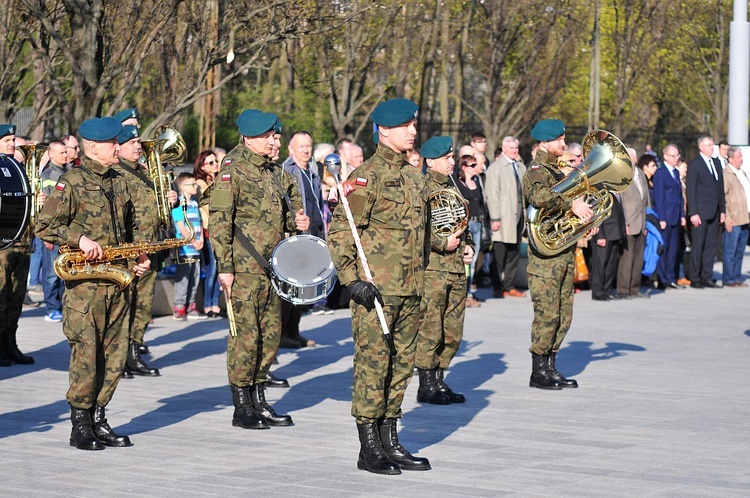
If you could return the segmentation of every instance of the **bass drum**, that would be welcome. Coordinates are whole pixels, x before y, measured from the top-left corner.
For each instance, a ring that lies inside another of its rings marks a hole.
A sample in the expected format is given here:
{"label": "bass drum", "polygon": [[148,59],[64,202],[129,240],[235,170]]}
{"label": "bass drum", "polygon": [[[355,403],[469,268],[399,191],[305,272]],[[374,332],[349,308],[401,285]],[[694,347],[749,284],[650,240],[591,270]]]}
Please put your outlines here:
{"label": "bass drum", "polygon": [[0,249],[4,249],[10,246],[21,237],[30,222],[32,195],[30,185],[22,165],[11,156],[0,154]]}
{"label": "bass drum", "polygon": [[274,250],[270,261],[272,272],[271,282],[277,294],[283,299],[295,305],[306,305],[316,303],[329,295],[336,282],[336,273],[325,241],[312,235],[297,235],[288,238],[279,243]]}

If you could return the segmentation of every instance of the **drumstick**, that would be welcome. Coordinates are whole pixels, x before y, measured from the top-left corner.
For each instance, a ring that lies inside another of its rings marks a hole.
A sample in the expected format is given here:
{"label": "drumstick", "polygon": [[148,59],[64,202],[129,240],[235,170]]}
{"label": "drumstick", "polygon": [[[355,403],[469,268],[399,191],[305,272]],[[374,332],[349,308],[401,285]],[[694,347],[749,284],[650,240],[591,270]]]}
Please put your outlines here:
{"label": "drumstick", "polygon": [[[324,161],[325,167],[334,178],[340,201],[345,210],[346,215],[348,222],[357,250],[358,255],[367,281],[374,284],[371,272],[357,230],[345,193],[339,178],[339,173],[341,166],[341,161],[338,155],[334,154],[329,154]],[[384,314],[383,309],[376,297],[374,304],[384,335],[389,337],[390,333]]]}
{"label": "drumstick", "polygon": [[233,307],[231,300],[231,296],[227,295],[225,300],[226,302],[227,313],[227,317],[229,322],[230,333],[232,337],[236,337],[237,335],[236,325]]}

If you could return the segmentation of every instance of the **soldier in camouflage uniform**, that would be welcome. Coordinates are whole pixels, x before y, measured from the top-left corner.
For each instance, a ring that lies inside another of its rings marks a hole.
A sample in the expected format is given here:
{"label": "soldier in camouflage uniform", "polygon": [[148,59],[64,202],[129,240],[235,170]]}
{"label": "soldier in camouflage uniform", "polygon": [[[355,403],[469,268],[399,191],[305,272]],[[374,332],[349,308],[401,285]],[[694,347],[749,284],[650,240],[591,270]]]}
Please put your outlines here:
{"label": "soldier in camouflage uniform", "polygon": [[[352,328],[355,347],[352,414],[356,419],[361,445],[358,462],[359,469],[382,474],[400,474],[402,470],[430,470],[428,459],[413,456],[398,443],[396,420],[402,416],[401,407],[405,392],[413,373],[419,318],[420,298],[423,292],[427,198],[421,173],[405,162],[405,152],[413,149],[416,133],[418,107],[408,99],[394,99],[382,103],[372,112],[372,119],[377,127],[378,146],[374,156],[364,163],[348,180],[356,189],[347,197],[373,277],[372,282],[367,281],[359,260],[344,208],[340,206],[335,210],[328,240],[329,248],[341,282],[351,293]],[[376,299],[382,304],[390,335],[385,338],[374,307]]]}
{"label": "soldier in camouflage uniform", "polygon": [[[23,236],[11,246],[0,251],[0,321],[0,367],[9,367],[12,363],[23,364],[34,364],[33,358],[22,353],[17,346],[16,335],[26,293],[30,261],[31,245],[31,235],[28,229],[23,232]],[[7,156],[8,160],[15,161],[14,155],[15,149],[15,126],[10,124],[1,124],[0,129],[0,154]]]}
{"label": "soldier in camouflage uniform", "polygon": [[[529,387],[554,390],[577,387],[576,380],[564,378],[557,370],[555,364],[556,356],[571,324],[573,307],[574,245],[554,256],[543,256],[530,245],[528,261],[528,280],[534,311],[531,337],[532,371]],[[565,148],[565,127],[561,121],[550,119],[538,122],[531,132],[532,137],[538,141],[538,150],[522,181],[524,209],[532,206],[553,211],[571,211],[585,222],[593,216],[592,208],[580,199],[570,200],[551,189],[566,176],[559,168],[558,160]]]}
{"label": "soldier in camouflage uniform", "polygon": [[[447,236],[437,236],[433,225],[431,240],[431,251],[425,271],[425,291],[420,308],[419,334],[417,338],[416,363],[419,373],[418,401],[434,404],[464,403],[465,395],[453,391],[444,381],[444,372],[455,356],[462,340],[466,299],[467,279],[465,265],[470,264],[473,257],[473,237],[465,228]],[[421,146],[420,153],[427,165],[426,186],[428,194],[443,189],[450,190],[461,196],[451,177],[455,163],[451,137],[432,137]]]}
{"label": "soldier in camouflage uniform", "polygon": [[[71,347],[69,375],[70,386],[66,396],[71,408],[72,432],[69,444],[83,450],[98,450],[108,446],[119,447],[132,445],[128,436],[116,434],[106,421],[105,408],[110,401],[121,377],[127,357],[128,337],[127,328],[122,325],[128,311],[127,293],[111,280],[95,279],[67,280],[63,300],[63,331]],[[137,229],[138,225],[125,177],[110,167],[118,163],[117,137],[123,126],[112,118],[92,118],[81,124],[78,132],[82,138],[84,157],[81,165],[62,175],[47,200],[37,222],[36,235],[46,242],[68,246],[81,250],[86,259],[100,258],[103,254],[102,247],[146,241]],[[133,268],[134,275],[141,276],[150,268],[150,260],[142,254]],[[127,268],[128,262],[120,260],[108,264]]]}
{"label": "soldier in camouflage uniform", "polygon": [[225,157],[219,177],[215,179],[210,192],[209,230],[217,262],[220,284],[233,304],[236,322],[237,336],[228,336],[227,359],[228,376],[235,408],[232,425],[248,429],[264,429],[270,426],[288,426],[294,424],[290,415],[278,415],[265,399],[267,375],[278,349],[281,331],[281,315],[280,298],[275,294],[269,277],[237,236],[238,230],[247,237],[263,260],[269,260],[276,245],[283,240],[285,232],[304,231],[309,227],[309,218],[304,214],[296,182],[270,159],[279,150],[274,137],[280,126],[276,115],[252,109],[242,112],[237,121],[241,142]]}
{"label": "soldier in camouflage uniform", "polygon": [[[154,187],[147,168],[138,163],[142,150],[139,132],[137,125],[128,124],[124,126],[117,139],[120,146],[119,163],[112,167],[126,179],[139,224],[139,229],[145,240],[154,241],[159,240],[160,217],[156,207]],[[126,319],[122,324],[127,328],[129,337],[128,354],[123,377],[132,379],[134,375],[143,376],[160,376],[158,368],[150,368],[141,357],[141,349],[144,345],[144,337],[146,329],[150,322],[155,289],[156,277],[156,269],[150,269],[144,275],[136,278],[128,288],[130,295],[130,308]],[[177,203],[177,194],[170,189],[168,200],[171,204]]]}

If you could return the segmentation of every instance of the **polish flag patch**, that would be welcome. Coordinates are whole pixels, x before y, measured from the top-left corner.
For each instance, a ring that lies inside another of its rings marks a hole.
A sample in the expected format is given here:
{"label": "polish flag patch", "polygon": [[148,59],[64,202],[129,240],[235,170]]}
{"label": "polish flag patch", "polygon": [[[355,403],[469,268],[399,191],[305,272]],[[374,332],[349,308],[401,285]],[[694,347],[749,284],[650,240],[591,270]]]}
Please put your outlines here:
{"label": "polish flag patch", "polygon": [[55,187],[56,190],[60,191],[64,191],[66,185],[58,182]]}
{"label": "polish flag patch", "polygon": [[221,178],[223,182],[224,181],[230,181],[231,179],[231,175],[229,174],[223,174]]}
{"label": "polish flag patch", "polygon": [[368,185],[368,180],[365,178],[358,177],[354,182],[356,186],[360,186],[365,187]]}

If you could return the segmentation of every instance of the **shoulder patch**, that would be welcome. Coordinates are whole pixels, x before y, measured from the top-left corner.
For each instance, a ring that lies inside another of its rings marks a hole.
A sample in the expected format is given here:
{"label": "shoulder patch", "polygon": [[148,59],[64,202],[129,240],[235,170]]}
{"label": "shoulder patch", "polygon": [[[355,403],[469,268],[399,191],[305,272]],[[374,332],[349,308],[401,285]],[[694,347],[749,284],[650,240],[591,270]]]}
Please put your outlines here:
{"label": "shoulder patch", "polygon": [[223,161],[224,166],[228,166],[232,164],[233,160],[232,158],[225,158],[224,163]]}
{"label": "shoulder patch", "polygon": [[64,191],[64,190],[66,186],[65,184],[59,182],[55,185],[55,189],[59,191]]}
{"label": "shoulder patch", "polygon": [[[228,173],[224,173],[223,175],[222,173],[221,180],[224,181],[230,181],[231,179],[231,175]],[[231,160],[229,160],[229,163],[231,163]],[[227,164],[225,161],[225,165]]]}
{"label": "shoulder patch", "polygon": [[357,177],[354,183],[356,186],[360,186],[365,187],[368,185],[368,179],[360,177]]}
{"label": "shoulder patch", "polygon": [[535,170],[539,169],[541,167],[537,164],[532,164],[530,167],[530,169]]}

